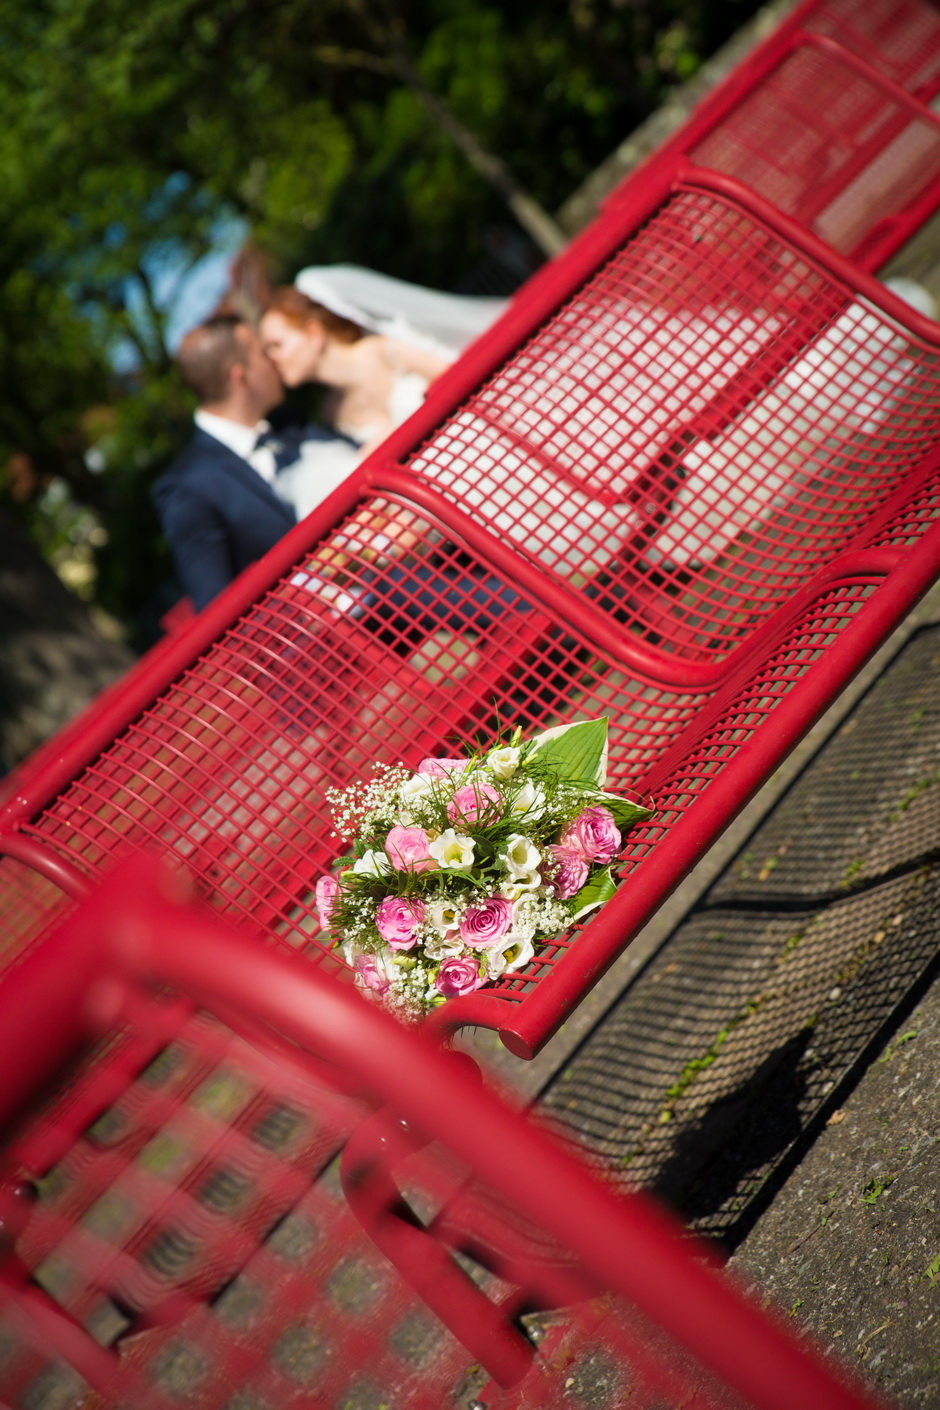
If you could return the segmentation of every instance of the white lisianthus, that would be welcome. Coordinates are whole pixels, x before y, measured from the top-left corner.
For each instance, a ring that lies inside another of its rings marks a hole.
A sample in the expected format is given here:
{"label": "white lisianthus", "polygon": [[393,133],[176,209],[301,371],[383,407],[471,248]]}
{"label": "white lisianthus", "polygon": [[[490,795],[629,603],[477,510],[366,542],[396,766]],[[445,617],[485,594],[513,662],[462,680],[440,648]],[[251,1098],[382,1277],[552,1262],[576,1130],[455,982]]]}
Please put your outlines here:
{"label": "white lisianthus", "polygon": [[504,898],[515,901],[521,897],[538,889],[542,883],[542,878],[537,869],[527,873],[505,877],[498,888],[498,894]]}
{"label": "white lisianthus", "polygon": [[388,873],[391,869],[391,864],[385,853],[370,849],[365,852],[362,857],[357,858],[352,867],[352,873],[360,875],[374,876],[378,878]]}
{"label": "white lisianthus", "polygon": [[492,979],[505,972],[512,972],[522,967],[534,957],[534,946],[531,938],[526,938],[510,932],[496,945],[486,952],[487,976]]}
{"label": "white lisianthus", "polygon": [[530,780],[526,780],[516,793],[511,802],[510,809],[512,814],[520,817],[524,816],[529,820],[533,821],[540,817],[544,811],[545,805],[545,792],[542,784],[535,784]]}
{"label": "white lisianthus", "polygon": [[428,844],[428,852],[442,869],[466,869],[472,865],[474,857],[474,842],[469,836],[457,834],[453,828],[447,828],[434,840]]}
{"label": "white lisianthus", "polygon": [[442,934],[457,930],[459,923],[459,914],[456,906],[448,900],[438,900],[427,903],[427,916],[432,926]]}
{"label": "white lisianthus", "polygon": [[528,878],[541,862],[541,853],[531,840],[522,834],[512,834],[507,840],[505,848],[500,856],[504,866],[512,878]]}
{"label": "white lisianthus", "polygon": [[437,937],[425,940],[423,948],[426,957],[435,961],[441,961],[447,958],[459,955],[463,952],[463,941],[457,932],[442,934]]}
{"label": "white lisianthus", "polygon": [[507,746],[491,751],[487,757],[487,765],[494,776],[501,779],[508,779],[516,772],[521,752],[519,748]]}

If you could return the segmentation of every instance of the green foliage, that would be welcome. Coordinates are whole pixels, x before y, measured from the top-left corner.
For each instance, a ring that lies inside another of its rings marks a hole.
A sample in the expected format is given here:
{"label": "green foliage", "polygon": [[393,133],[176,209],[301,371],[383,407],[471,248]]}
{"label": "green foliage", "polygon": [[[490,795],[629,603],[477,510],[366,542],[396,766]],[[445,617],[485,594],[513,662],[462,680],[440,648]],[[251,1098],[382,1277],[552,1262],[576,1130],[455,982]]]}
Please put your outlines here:
{"label": "green foliage", "polygon": [[608,867],[597,871],[572,899],[572,920],[581,919],[611,899],[616,894],[617,884],[612,875],[611,871]]}
{"label": "green foliage", "polygon": [[[0,497],[13,505],[48,552],[64,531],[62,505],[51,515],[46,494],[51,480],[63,481],[72,516],[94,516],[97,599],[126,621],[139,615],[167,565],[149,506],[149,486],[185,433],[189,404],[170,367],[166,326],[174,301],[165,277],[191,269],[236,221],[270,257],[274,275],[288,279],[303,262],[354,261],[446,289],[460,282],[481,257],[493,232],[512,226],[501,199],[433,118],[402,65],[403,52],[419,78],[546,209],[555,209],[638,120],[756,7],[755,0],[549,0],[535,7],[512,0],[240,0],[31,0],[0,0],[0,353],[6,394],[0,407]],[[31,488],[2,469],[16,451],[29,455],[35,474]]]}
{"label": "green foliage", "polygon": [[542,765],[550,769],[562,780],[584,787],[600,787],[606,778],[607,734],[607,717],[560,726],[543,732],[533,743],[533,753]]}

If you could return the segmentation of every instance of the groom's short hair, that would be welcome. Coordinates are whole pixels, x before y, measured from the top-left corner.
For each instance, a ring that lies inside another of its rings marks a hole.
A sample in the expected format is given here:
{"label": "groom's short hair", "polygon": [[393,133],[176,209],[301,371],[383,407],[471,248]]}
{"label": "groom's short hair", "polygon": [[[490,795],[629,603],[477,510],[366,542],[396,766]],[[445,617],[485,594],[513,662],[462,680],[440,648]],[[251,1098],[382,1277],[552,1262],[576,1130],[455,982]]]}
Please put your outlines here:
{"label": "groom's short hair", "polygon": [[228,391],[230,374],[234,365],[247,363],[248,351],[238,335],[238,329],[251,327],[238,314],[216,314],[191,330],[183,339],[177,352],[177,362],[184,381],[195,392],[201,404],[210,404],[223,400]]}

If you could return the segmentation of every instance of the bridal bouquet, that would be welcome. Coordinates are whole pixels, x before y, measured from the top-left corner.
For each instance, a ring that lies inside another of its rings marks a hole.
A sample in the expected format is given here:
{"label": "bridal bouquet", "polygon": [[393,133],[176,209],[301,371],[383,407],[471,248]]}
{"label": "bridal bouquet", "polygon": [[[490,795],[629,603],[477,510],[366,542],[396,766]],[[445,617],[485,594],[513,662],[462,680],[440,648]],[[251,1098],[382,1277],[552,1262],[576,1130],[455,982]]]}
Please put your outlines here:
{"label": "bridal bouquet", "polygon": [[469,993],[532,960],[539,942],[555,935],[611,897],[616,888],[609,864],[622,847],[622,831],[650,814],[651,810],[605,791],[608,722],[604,718],[553,728],[524,741],[518,729],[509,740],[466,758],[425,758],[416,772],[385,765],[376,779],[328,794],[339,834],[352,838],[354,855],[337,874],[321,877],[315,889],[321,925],[342,948],[361,988],[406,1019],[414,1020],[449,998]]}

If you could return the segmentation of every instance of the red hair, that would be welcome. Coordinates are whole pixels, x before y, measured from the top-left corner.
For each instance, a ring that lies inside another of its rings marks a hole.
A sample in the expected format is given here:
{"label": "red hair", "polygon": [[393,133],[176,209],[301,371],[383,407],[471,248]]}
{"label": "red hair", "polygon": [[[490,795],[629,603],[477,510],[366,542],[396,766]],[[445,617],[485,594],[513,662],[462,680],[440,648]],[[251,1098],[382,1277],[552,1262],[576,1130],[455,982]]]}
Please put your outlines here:
{"label": "red hair", "polygon": [[367,334],[365,329],[353,321],[336,314],[324,306],[312,300],[293,285],[278,286],[264,312],[278,312],[285,320],[297,327],[302,328],[311,320],[319,322],[327,334],[344,343],[354,343]]}

